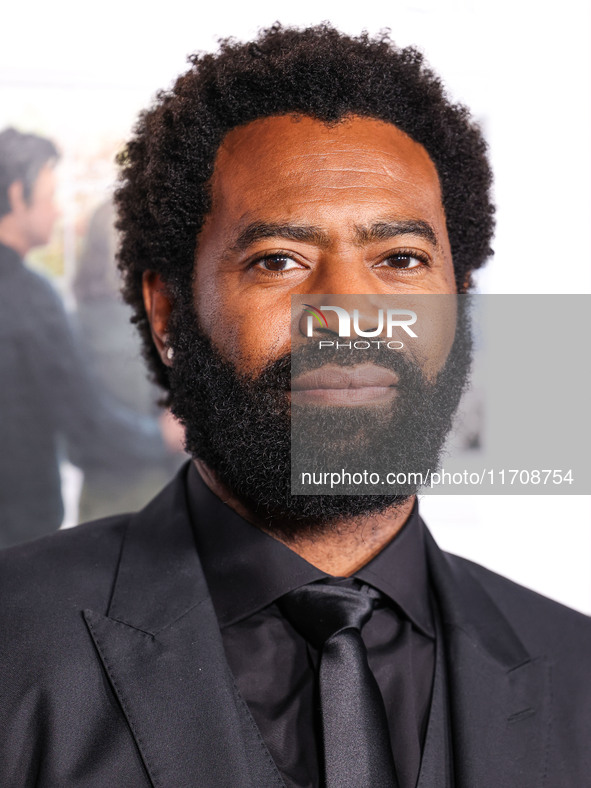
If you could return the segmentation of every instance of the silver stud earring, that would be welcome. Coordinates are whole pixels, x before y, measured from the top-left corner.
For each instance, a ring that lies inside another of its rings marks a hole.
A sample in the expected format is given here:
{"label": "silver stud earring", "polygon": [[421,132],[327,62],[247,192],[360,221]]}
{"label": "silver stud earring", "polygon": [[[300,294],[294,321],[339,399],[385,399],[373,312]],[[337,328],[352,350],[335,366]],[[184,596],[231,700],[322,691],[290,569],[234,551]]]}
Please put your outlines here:
{"label": "silver stud earring", "polygon": [[166,356],[168,360],[172,360],[174,356],[174,349],[170,346],[168,346],[166,350]]}

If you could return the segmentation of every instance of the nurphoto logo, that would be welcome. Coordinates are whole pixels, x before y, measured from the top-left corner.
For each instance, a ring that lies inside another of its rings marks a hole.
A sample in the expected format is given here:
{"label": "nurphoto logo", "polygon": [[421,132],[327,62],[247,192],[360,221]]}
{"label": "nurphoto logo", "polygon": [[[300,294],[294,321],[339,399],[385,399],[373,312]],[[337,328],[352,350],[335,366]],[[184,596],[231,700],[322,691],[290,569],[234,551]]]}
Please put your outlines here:
{"label": "nurphoto logo", "polygon": [[[336,314],[338,319],[338,338],[350,338],[352,334],[363,339],[352,342],[342,343],[332,340],[319,340],[319,349],[326,347],[368,349],[372,346],[385,346],[390,349],[399,350],[405,346],[401,340],[393,340],[394,329],[398,328],[403,330],[411,338],[417,338],[417,334],[409,327],[416,323],[417,315],[415,311],[400,309],[378,309],[374,328],[363,330],[360,326],[360,314],[358,309],[352,309],[352,315],[343,307],[332,305],[323,305],[319,309],[309,304],[303,304],[304,312],[308,313],[306,324],[306,335],[311,339],[314,335],[314,320],[322,327],[330,331],[328,321],[325,312],[332,312]],[[384,333],[384,328],[387,339],[366,341],[374,337],[381,337]]]}

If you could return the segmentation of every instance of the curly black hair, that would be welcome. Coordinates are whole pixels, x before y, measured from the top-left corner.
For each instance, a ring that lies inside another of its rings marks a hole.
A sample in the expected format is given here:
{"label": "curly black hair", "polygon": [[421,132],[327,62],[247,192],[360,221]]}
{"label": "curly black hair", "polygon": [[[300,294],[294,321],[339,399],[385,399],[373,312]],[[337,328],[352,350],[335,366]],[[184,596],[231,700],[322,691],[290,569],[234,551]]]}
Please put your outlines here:
{"label": "curly black hair", "polygon": [[168,373],[153,344],[142,298],[142,274],[149,269],[161,274],[174,301],[185,301],[191,288],[197,238],[210,207],[208,187],[219,145],[230,130],[263,117],[291,114],[309,116],[330,124],[353,114],[391,122],[426,149],[438,170],[458,290],[464,293],[471,285],[471,272],[483,264],[490,254],[494,209],[490,196],[492,178],[482,133],[472,121],[466,107],[450,102],[438,77],[424,63],[422,54],[413,47],[398,49],[387,35],[350,37],[325,24],[301,30],[277,25],[260,32],[256,40],[246,43],[223,39],[218,53],[192,55],[190,70],[178,78],[172,90],[159,93],[153,106],[141,114],[133,136],[118,160],[121,168],[121,184],[115,195],[121,235],[119,266],[124,278],[123,296],[131,306],[144,343],[144,354],[156,382],[169,391]]}

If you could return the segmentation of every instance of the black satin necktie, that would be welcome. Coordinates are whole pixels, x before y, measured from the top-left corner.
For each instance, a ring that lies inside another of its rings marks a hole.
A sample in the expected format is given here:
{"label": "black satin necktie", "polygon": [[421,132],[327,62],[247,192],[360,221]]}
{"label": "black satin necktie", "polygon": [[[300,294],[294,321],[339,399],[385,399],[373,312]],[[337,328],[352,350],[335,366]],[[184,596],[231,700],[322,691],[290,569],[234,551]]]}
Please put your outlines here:
{"label": "black satin necktie", "polygon": [[385,708],[379,688],[367,660],[367,651],[361,636],[361,629],[371,616],[375,602],[380,596],[378,592],[368,586],[357,588],[345,585],[320,582],[307,585],[293,591],[281,598],[281,607],[287,618],[309,643],[321,651],[319,674],[319,684],[324,748],[325,788],[396,788],[397,784]]}

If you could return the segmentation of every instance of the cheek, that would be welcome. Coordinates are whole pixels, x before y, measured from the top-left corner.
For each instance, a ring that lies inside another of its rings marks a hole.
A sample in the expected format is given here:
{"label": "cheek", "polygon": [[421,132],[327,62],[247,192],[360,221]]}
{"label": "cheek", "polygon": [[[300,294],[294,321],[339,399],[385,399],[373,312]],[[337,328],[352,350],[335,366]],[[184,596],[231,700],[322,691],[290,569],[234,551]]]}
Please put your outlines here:
{"label": "cheek", "polygon": [[422,345],[418,350],[419,356],[419,361],[427,379],[433,382],[445,364],[452,346],[455,333],[455,322],[447,321],[449,322],[433,324],[425,326],[425,338]]}
{"label": "cheek", "polygon": [[196,283],[195,298],[196,311],[203,329],[207,333],[214,345],[225,358],[233,363],[237,370],[248,375],[256,375],[270,362],[290,351],[290,304],[289,299],[285,310],[283,303],[270,305],[252,301],[231,288],[215,287],[210,283],[199,288],[199,278]]}
{"label": "cheek", "polygon": [[218,322],[211,334],[214,343],[226,358],[230,360],[239,371],[248,375],[257,375],[271,362],[276,360],[289,351],[290,347],[289,314],[284,321],[274,315],[249,311],[245,313],[235,312],[231,317]]}
{"label": "cheek", "polygon": [[46,237],[50,235],[57,216],[57,210],[52,200],[44,203],[39,204],[35,212],[34,223],[38,232],[42,237]]}
{"label": "cheek", "polygon": [[53,224],[51,215],[47,214],[49,212],[42,210],[36,210],[32,218],[31,225],[34,229],[34,233],[38,239],[44,242],[48,239],[49,234]]}
{"label": "cheek", "polygon": [[413,311],[417,314],[417,320],[413,327],[417,338],[407,338],[405,342],[408,352],[421,368],[428,380],[433,382],[445,364],[454,341],[457,318],[457,296],[453,295],[436,294],[419,296],[404,301],[404,307]]}

